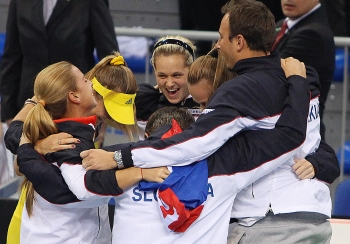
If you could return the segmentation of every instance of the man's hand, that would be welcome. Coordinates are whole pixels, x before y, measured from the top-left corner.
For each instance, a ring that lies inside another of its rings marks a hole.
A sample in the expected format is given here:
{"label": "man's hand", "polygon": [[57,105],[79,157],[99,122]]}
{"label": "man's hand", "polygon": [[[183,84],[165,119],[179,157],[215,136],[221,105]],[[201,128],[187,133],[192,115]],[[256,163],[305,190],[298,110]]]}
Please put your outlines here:
{"label": "man's hand", "polygon": [[289,58],[283,59],[281,59],[281,66],[285,73],[286,78],[287,78],[292,75],[298,75],[303,77],[306,78],[306,71],[305,64],[294,58],[290,57]]}
{"label": "man's hand", "polygon": [[304,179],[311,179],[315,177],[315,171],[313,166],[310,162],[305,159],[300,159],[302,160],[295,160],[294,159],[295,163],[292,167],[299,179],[303,180]]}
{"label": "man's hand", "polygon": [[82,158],[82,166],[87,170],[106,170],[113,169],[117,168],[117,164],[113,157],[114,156],[114,152],[108,152],[101,149],[89,149],[91,150],[86,150],[81,152],[80,155]]}

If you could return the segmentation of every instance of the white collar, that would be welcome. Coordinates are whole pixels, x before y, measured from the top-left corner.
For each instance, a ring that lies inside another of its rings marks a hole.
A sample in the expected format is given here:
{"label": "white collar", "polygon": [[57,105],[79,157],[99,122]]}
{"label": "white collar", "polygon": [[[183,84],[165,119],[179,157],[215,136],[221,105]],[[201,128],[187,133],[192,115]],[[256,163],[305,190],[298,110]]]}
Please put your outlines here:
{"label": "white collar", "polygon": [[287,21],[287,27],[288,25],[287,33],[288,31],[288,30],[294,27],[297,23],[303,19],[308,16],[322,6],[321,5],[320,3],[318,4],[308,12],[297,19],[293,20],[290,20],[288,17],[284,20]]}

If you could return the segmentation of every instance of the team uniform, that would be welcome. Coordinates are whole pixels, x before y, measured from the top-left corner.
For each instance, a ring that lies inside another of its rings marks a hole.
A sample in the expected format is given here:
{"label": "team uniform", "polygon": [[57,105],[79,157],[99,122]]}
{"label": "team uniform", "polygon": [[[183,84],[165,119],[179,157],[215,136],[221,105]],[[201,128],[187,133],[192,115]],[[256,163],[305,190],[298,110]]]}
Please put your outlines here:
{"label": "team uniform", "polygon": [[[95,118],[86,118],[86,120],[76,119],[68,119],[65,121],[57,121],[56,124],[59,130],[72,134],[81,141],[75,149],[61,151],[47,154],[45,157],[36,152],[31,144],[24,144],[18,147],[17,153],[18,157],[19,170],[32,182],[35,189],[33,207],[33,214],[29,218],[25,205],[22,214],[20,243],[94,243],[111,243],[111,233],[108,218],[108,202],[104,199],[99,199],[95,201],[80,201],[70,192],[60,173],[58,166],[63,163],[76,164],[81,164],[80,152],[94,147],[93,139],[95,130],[89,123],[94,124]],[[21,125],[21,122],[16,122],[17,126]]]}
{"label": "team uniform", "polygon": [[[237,148],[237,152],[244,151],[251,152],[251,155],[254,155],[261,160],[265,159],[261,154],[255,153],[258,152],[257,148],[263,148],[263,150],[260,150],[267,153],[268,157],[271,157],[271,154],[269,148],[267,148],[260,138],[253,137],[248,140],[244,138],[241,143],[237,143],[234,147],[230,147],[230,151],[232,151],[231,148]],[[210,235],[213,235],[214,232],[207,231],[205,228],[201,228],[200,226],[203,221],[209,221],[208,218],[203,217],[208,214],[207,209],[210,213],[209,207],[205,207],[200,218],[200,219],[191,226],[188,230],[188,231],[192,230],[192,235],[186,234],[188,232],[184,232],[186,233],[181,235],[189,236],[189,242],[194,241],[196,240],[191,238],[198,238],[198,235],[203,236],[203,241],[208,240],[209,243],[210,241]],[[134,192],[133,190],[132,193],[134,195],[130,195],[131,199],[140,202],[143,198],[144,202],[149,203],[150,199],[152,199],[152,193],[148,194],[137,192],[137,190]],[[209,175],[213,177],[209,177],[209,181],[211,178],[216,179],[213,173],[215,174],[221,171],[222,169],[224,172],[225,167],[221,167],[218,163],[217,168],[218,169],[210,169],[215,166],[213,165],[208,163],[209,169],[208,167]],[[225,229],[224,233],[224,236],[226,240],[227,232],[227,228],[229,216],[230,215],[228,214],[225,220],[225,221],[224,225],[215,224],[216,228],[220,228],[221,232],[224,228]],[[151,222],[146,217],[144,221],[140,219],[141,220],[136,222],[143,224],[143,228],[144,226],[145,228],[144,223],[148,224],[148,226],[151,226],[155,228],[153,221]],[[254,147],[249,147],[245,149],[242,145],[245,142],[249,141],[253,142],[255,139],[256,146]],[[235,182],[239,184],[236,186],[238,190],[244,187],[245,184],[249,184],[249,182],[251,182],[256,179],[249,179],[246,181],[242,182],[242,185],[239,185],[241,181]],[[227,208],[228,213],[230,212],[230,207],[232,204],[233,198],[229,197],[227,201],[224,206],[226,210]],[[114,191],[114,195],[117,195],[121,193],[117,190],[118,188],[117,184],[116,182],[113,186]],[[183,240],[186,238],[179,238],[179,235],[171,237],[172,235],[168,236],[168,232],[166,232],[167,234],[167,238],[171,238],[176,238],[176,240]],[[301,120],[297,121],[293,120],[293,124],[298,125],[306,122],[304,121],[306,120]],[[122,205],[123,201],[121,200],[120,199],[121,204],[117,206],[118,209],[122,209],[124,207],[122,206],[127,207],[127,205]],[[70,169],[76,168],[80,168],[80,170],[83,170],[81,166],[77,165],[74,165],[69,167],[71,168]],[[106,183],[104,184],[99,185],[101,186],[111,186],[113,185],[110,185],[111,181],[105,181]],[[239,152],[236,156],[237,157],[237,161],[242,162],[243,162]],[[125,223],[129,223],[131,221],[130,218],[130,214],[129,212],[128,217],[126,215],[125,217],[129,222],[122,222]],[[145,212],[145,208],[141,206],[139,211],[142,211],[142,216]],[[129,191],[126,191],[125,193],[121,195],[121,197],[125,197],[126,200],[128,198],[126,193]],[[146,234],[142,236],[145,237],[143,238],[149,237],[153,239],[152,235],[148,234]],[[119,234],[114,232],[113,234],[115,237],[117,241],[119,236],[120,235],[116,235]],[[90,188],[90,193],[93,192],[98,192],[96,189]],[[228,190],[230,194],[232,194],[232,190],[231,189],[227,187],[224,188]],[[225,155],[220,159],[224,159],[228,160],[226,159],[230,158]],[[276,155],[278,155],[282,153],[281,151],[275,151]],[[68,168],[69,166],[65,164],[64,163],[61,167],[61,168],[66,167]],[[88,172],[85,177],[86,177],[85,180],[89,178],[89,170]],[[120,213],[124,211],[118,211],[120,212],[116,213],[116,219],[118,216],[118,214],[122,214]],[[224,175],[230,174],[230,170],[228,168],[226,174]],[[158,212],[158,208],[156,203],[155,206],[155,210]],[[102,195],[107,194],[107,192],[106,191],[102,191]],[[136,238],[136,235],[133,234],[135,233],[131,233],[131,236]],[[159,219],[159,224],[163,225],[163,222]],[[252,160],[255,158],[252,158],[251,162],[257,162],[257,160]],[[214,183],[214,187],[216,185],[215,181],[211,182],[208,183]],[[205,203],[205,206],[210,206],[209,203]],[[90,176],[97,175],[97,172],[96,172]],[[288,147],[283,148],[288,151]],[[216,205],[214,209],[219,209]],[[205,231],[209,232],[207,233],[209,234],[204,234]],[[88,185],[89,180],[87,180],[86,183]],[[84,196],[78,194],[80,198],[81,197]],[[135,222],[133,221],[132,225],[135,225]],[[271,131],[268,131],[269,135],[270,135]],[[260,169],[264,170],[264,166]],[[89,187],[90,186],[86,186],[85,187],[89,189]],[[247,165],[247,170],[249,170],[249,168]],[[242,172],[242,169],[235,169],[237,170],[241,170]],[[201,229],[201,231],[199,231],[197,228]],[[77,172],[77,176],[79,174],[78,173],[79,169]],[[294,147],[296,147],[295,143],[294,145],[293,143]],[[233,192],[234,195],[237,192]],[[90,197],[87,194],[86,197]],[[219,210],[223,212],[223,209]],[[226,194],[224,191],[223,195]],[[159,230],[156,234],[158,235]],[[152,224],[153,225],[149,224],[148,223],[152,223]],[[161,227],[165,229],[164,226]],[[122,218],[122,215],[119,217]],[[263,131],[259,131],[257,132],[261,132]],[[245,133],[249,133],[251,132],[247,132]],[[222,177],[216,176],[220,178]],[[219,192],[221,191],[217,191],[215,192]],[[136,208],[136,204],[134,204],[135,206]],[[131,228],[131,232],[133,228]],[[241,136],[240,134],[238,137]],[[227,197],[226,195],[225,200]],[[280,122],[283,123],[283,121]],[[277,166],[272,167],[273,168]],[[159,217],[159,213],[156,214],[158,214]],[[111,149],[114,150],[116,149]],[[225,166],[228,167],[230,166]],[[215,230],[217,229],[212,229]],[[125,234],[124,232],[123,235]],[[200,233],[202,234],[197,234]],[[169,240],[171,243],[170,239]],[[225,224],[225,228],[224,227]]]}
{"label": "team uniform", "polygon": [[[235,64],[234,71],[239,75],[231,81],[225,83],[215,92],[206,110],[190,128],[182,133],[166,140],[147,142],[138,142],[128,147],[121,149],[123,162],[126,167],[133,165],[140,167],[155,167],[163,165],[185,165],[195,160],[201,160],[214,152],[229,138],[245,128],[253,129],[258,128],[272,128],[281,110],[281,105],[286,93],[284,85],[285,78],[280,66],[280,60],[277,52],[273,52],[270,56],[241,60]],[[330,232],[330,226],[326,221],[331,213],[331,201],[328,187],[322,182],[315,179],[303,181],[299,180],[291,168],[294,162],[291,157],[284,165],[266,177],[265,184],[253,184],[240,193],[244,202],[240,203],[240,197],[236,201],[233,216],[250,225],[263,217],[270,209],[271,203],[273,213],[287,213],[304,211],[314,213],[318,216],[317,221],[321,218],[326,226],[325,234],[329,236]],[[310,82],[310,89],[312,93],[308,123],[308,133],[307,142],[296,158],[301,159],[310,153],[314,153],[320,143],[319,128],[318,103],[319,85]],[[315,71],[308,73],[308,78],[317,81]],[[284,189],[290,193],[285,195]],[[270,148],[272,152],[274,147]]]}
{"label": "team uniform", "polygon": [[[337,169],[334,171],[330,170],[330,177],[320,179],[316,178],[305,180],[299,180],[291,166],[287,164],[283,164],[270,173],[266,175],[238,193],[233,204],[232,214],[232,218],[237,219],[239,226],[234,227],[230,244],[238,243],[243,240],[250,243],[258,243],[262,240],[271,243],[279,243],[280,238],[289,243],[316,239],[320,243],[328,243],[331,236],[331,227],[327,219],[331,217],[332,204],[328,184],[332,183],[339,174]],[[319,98],[319,89],[315,89],[311,94],[310,109],[308,118],[307,135],[305,142],[302,148],[294,158],[299,159],[306,158],[307,155],[312,155],[318,147],[321,139],[320,133]],[[277,225],[286,227],[279,232],[284,234],[275,238],[273,234]],[[320,147],[325,148],[328,146],[322,143]],[[308,79],[313,78],[308,72]],[[336,162],[337,160],[333,158],[330,162]],[[290,234],[296,232],[300,233],[298,235]],[[337,166],[330,164],[333,168]]]}
{"label": "team uniform", "polygon": [[[286,107],[289,112],[283,113],[276,126],[285,128],[281,130],[270,130],[248,131],[232,138],[215,153],[206,159],[207,163],[208,179],[207,185],[208,193],[207,199],[204,203],[204,207],[198,219],[190,225],[184,233],[169,232],[163,222],[157,201],[159,201],[157,191],[142,191],[135,185],[127,189],[120,195],[114,198],[116,202],[116,209],[114,218],[113,243],[226,243],[230,216],[233,201],[237,192],[283,163],[298,151],[305,138],[306,125],[305,116],[308,110],[309,95],[307,91],[307,81],[302,83],[296,82],[291,85],[294,92]],[[113,177],[109,179],[104,175],[99,176],[102,172],[96,172],[92,175],[87,172],[79,165],[71,167],[65,163],[60,168],[65,179],[72,191],[82,200],[101,198],[119,194],[118,184]],[[260,149],[260,143],[283,135],[287,137],[272,154],[265,143]],[[145,141],[151,141],[159,139],[169,127],[165,126],[160,128],[157,132]],[[109,150],[115,150],[129,144],[105,147]],[[302,109],[296,114],[294,108]]]}

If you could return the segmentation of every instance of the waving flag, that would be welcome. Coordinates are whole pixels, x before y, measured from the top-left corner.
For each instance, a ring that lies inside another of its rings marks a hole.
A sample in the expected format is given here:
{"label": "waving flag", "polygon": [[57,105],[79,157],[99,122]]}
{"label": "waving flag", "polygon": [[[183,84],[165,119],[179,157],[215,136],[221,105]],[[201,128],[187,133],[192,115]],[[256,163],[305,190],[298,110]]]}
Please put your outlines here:
{"label": "waving flag", "polygon": [[[208,174],[207,161],[203,160],[186,166],[182,166],[172,167],[172,172],[163,183],[154,183],[143,181],[139,183],[139,189],[145,191],[158,189],[158,202],[163,220],[165,225],[169,231],[178,232],[184,232],[199,216],[203,208],[203,202],[207,199],[208,187]],[[167,138],[182,131],[176,120],[172,120],[172,127],[168,132],[163,135],[162,139]]]}

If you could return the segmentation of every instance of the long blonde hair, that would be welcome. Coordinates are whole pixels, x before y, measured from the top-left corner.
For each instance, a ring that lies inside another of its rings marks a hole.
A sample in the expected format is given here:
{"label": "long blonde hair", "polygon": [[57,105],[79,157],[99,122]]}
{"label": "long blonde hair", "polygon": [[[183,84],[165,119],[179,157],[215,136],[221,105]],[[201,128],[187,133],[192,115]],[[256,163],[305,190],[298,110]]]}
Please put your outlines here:
{"label": "long blonde hair", "polygon": [[[45,138],[52,134],[58,133],[58,130],[53,120],[53,119],[57,119],[62,117],[66,111],[67,105],[67,96],[70,91],[76,91],[76,79],[72,73],[72,69],[73,65],[67,62],[63,61],[51,65],[42,70],[36,77],[34,85],[34,94],[38,100],[43,101],[40,102],[31,109],[23,123],[23,134],[35,145],[37,141]],[[32,184],[26,177],[22,184],[22,188],[26,187],[27,190],[26,195],[26,208],[29,216],[31,216],[33,211],[34,191]]]}
{"label": "long blonde hair", "polygon": [[[91,80],[95,77],[102,85],[110,90],[127,94],[135,94],[138,88],[137,84],[136,79],[132,71],[128,68],[126,63],[119,65],[113,65],[109,62],[116,57],[120,56],[120,52],[114,52],[114,55],[109,55],[104,58],[95,65],[86,75],[87,78]],[[109,123],[115,127],[120,129],[127,134],[130,140],[132,141],[134,140],[134,136],[137,132],[137,125],[126,125],[115,121],[109,116]],[[95,96],[99,99],[103,99],[102,96],[95,92]],[[105,122],[101,130],[102,135],[106,127]],[[136,108],[134,104],[134,114],[136,118]]]}

